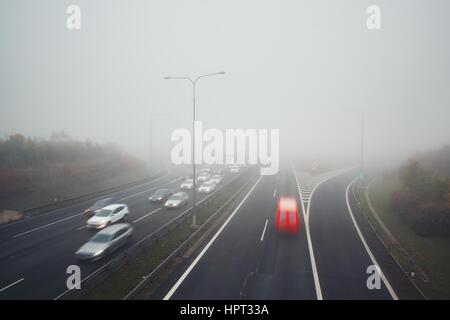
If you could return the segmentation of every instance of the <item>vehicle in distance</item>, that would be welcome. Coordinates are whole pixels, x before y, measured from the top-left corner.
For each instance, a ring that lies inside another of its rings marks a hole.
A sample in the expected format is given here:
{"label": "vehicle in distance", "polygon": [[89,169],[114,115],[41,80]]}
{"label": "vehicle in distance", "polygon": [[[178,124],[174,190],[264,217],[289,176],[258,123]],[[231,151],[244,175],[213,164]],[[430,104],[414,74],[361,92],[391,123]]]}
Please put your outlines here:
{"label": "vehicle in distance", "polygon": [[100,211],[103,208],[111,204],[113,204],[117,202],[116,198],[112,197],[107,197],[109,198],[104,198],[100,200],[97,201],[93,204],[87,209],[83,212],[87,215],[86,216],[90,217],[94,215]]}
{"label": "vehicle in distance", "polygon": [[150,201],[153,202],[163,202],[167,200],[173,193],[170,189],[166,188],[162,188],[155,191],[149,198]]}
{"label": "vehicle in distance", "polygon": [[189,198],[186,192],[178,192],[174,194],[165,202],[165,208],[179,208],[187,204]]}
{"label": "vehicle in distance", "polygon": [[207,194],[215,190],[216,188],[216,183],[214,181],[210,180],[205,182],[198,188],[199,193],[203,193]]}
{"label": "vehicle in distance", "polygon": [[211,168],[207,167],[203,168],[202,168],[200,172],[201,173],[209,173],[207,174],[211,173]]}
{"label": "vehicle in distance", "polygon": [[298,207],[296,198],[292,197],[280,197],[276,214],[276,228],[277,232],[282,233],[289,233],[293,234],[298,232],[300,228]]}
{"label": "vehicle in distance", "polygon": [[181,189],[185,190],[189,190],[193,188],[193,179],[188,179],[184,181],[180,186]]}
{"label": "vehicle in distance", "polygon": [[223,174],[223,170],[221,169],[216,169],[213,171],[213,175],[222,175]]}
{"label": "vehicle in distance", "polygon": [[211,177],[210,181],[212,181],[217,184],[219,184],[222,180],[222,176],[219,174],[215,174]]}
{"label": "vehicle in distance", "polygon": [[197,182],[204,182],[210,179],[211,177],[212,176],[208,173],[201,173],[197,178]]}
{"label": "vehicle in distance", "polygon": [[103,208],[87,221],[87,227],[95,229],[101,229],[106,227],[114,223],[122,220],[124,221],[128,218],[129,212],[128,206],[124,204],[113,204]]}
{"label": "vehicle in distance", "polygon": [[131,238],[133,232],[133,228],[130,224],[124,223],[120,223],[108,227],[98,232],[85,244],[75,253],[76,257],[82,260],[90,260],[94,261],[102,258],[127,243]]}
{"label": "vehicle in distance", "polygon": [[237,165],[233,165],[235,166],[230,167],[230,173],[239,173],[240,169],[241,168]]}

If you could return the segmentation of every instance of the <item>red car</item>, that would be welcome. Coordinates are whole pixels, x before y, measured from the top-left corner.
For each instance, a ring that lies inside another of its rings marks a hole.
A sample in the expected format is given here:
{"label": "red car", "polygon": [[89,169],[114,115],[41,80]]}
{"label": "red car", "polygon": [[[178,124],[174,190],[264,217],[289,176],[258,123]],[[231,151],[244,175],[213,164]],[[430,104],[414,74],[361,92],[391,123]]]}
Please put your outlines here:
{"label": "red car", "polygon": [[280,233],[289,233],[293,234],[298,232],[300,228],[299,212],[296,197],[280,197],[278,204],[278,208],[276,214],[276,230]]}

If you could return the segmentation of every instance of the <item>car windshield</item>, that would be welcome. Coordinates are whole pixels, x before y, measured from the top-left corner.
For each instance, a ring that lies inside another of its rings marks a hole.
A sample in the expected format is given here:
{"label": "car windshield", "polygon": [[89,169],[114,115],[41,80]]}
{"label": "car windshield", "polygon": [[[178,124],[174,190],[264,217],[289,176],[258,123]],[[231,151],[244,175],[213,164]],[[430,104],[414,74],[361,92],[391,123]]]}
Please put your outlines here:
{"label": "car windshield", "polygon": [[169,190],[165,189],[160,189],[158,190],[152,195],[157,196],[162,196]]}
{"label": "car windshield", "polygon": [[172,196],[171,199],[172,200],[181,200],[182,199],[182,195],[180,194],[176,194]]}
{"label": "car windshield", "polygon": [[90,241],[93,242],[102,243],[109,242],[111,239],[112,235],[108,234],[101,233],[97,233],[96,235],[92,237]]}
{"label": "car windshield", "polygon": [[98,212],[95,216],[100,217],[106,217],[110,215],[112,211],[113,210],[107,209],[102,209],[102,210]]}
{"label": "car windshield", "polygon": [[93,204],[92,208],[101,208],[109,204],[112,200],[112,198],[106,198],[108,199],[103,199],[98,201]]}
{"label": "car windshield", "polygon": [[184,182],[185,183],[191,183],[194,181],[191,179],[189,179]]}
{"label": "car windshield", "polygon": [[215,175],[214,174],[213,178],[217,179],[222,177],[219,175]]}

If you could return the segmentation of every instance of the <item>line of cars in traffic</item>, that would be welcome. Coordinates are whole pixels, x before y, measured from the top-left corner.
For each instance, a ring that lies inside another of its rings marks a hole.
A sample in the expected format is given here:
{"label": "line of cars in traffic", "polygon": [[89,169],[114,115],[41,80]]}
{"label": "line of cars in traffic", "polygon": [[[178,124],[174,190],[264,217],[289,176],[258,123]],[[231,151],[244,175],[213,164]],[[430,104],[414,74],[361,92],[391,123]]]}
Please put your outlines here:
{"label": "line of cars in traffic", "polygon": [[[130,214],[130,210],[126,204],[119,203],[119,200],[113,197],[109,197],[97,201],[84,212],[87,218],[86,227],[89,229],[100,230],[85,244],[75,253],[76,257],[83,260],[98,260],[115,250],[124,245],[132,239],[133,227],[128,221]],[[183,176],[180,187],[181,191],[175,191],[169,188],[159,188],[149,196],[149,200],[153,203],[162,203],[164,208],[169,209],[173,209],[180,208],[188,204],[189,196],[186,190],[193,190],[194,186],[193,179],[189,176]],[[205,167],[200,172],[196,179],[196,188],[199,193],[208,194],[214,191],[219,183],[223,180],[223,170]],[[239,169],[234,171],[235,173],[239,172]],[[228,169],[231,173],[232,168]]]}

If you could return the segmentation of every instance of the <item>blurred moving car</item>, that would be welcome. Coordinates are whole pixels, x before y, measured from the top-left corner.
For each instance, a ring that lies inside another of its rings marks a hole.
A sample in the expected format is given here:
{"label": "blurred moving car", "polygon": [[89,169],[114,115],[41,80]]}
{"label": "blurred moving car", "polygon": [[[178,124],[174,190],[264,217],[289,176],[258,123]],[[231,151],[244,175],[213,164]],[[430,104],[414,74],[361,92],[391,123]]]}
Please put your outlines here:
{"label": "blurred moving car", "polygon": [[213,171],[213,175],[222,175],[223,174],[223,170],[221,169],[216,169]]}
{"label": "blurred moving car", "polygon": [[203,193],[207,194],[215,190],[216,188],[216,183],[214,181],[210,180],[205,182],[198,188],[199,193]]}
{"label": "blurred moving car", "polygon": [[214,174],[211,178],[210,182],[211,181],[212,181],[217,184],[219,184],[222,180],[222,175],[218,174]]}
{"label": "blurred moving car", "polygon": [[207,167],[205,167],[201,169],[200,173],[209,173],[207,174],[211,173],[211,168]]}
{"label": "blurred moving car", "polygon": [[197,182],[204,182],[210,179],[211,177],[212,176],[208,173],[201,173],[197,178]]}
{"label": "blurred moving car", "polygon": [[109,198],[104,198],[95,202],[93,205],[84,211],[87,217],[91,217],[95,214],[97,213],[103,208],[111,204],[113,204],[118,201],[113,197],[107,197]]}
{"label": "blurred moving car", "polygon": [[103,208],[87,221],[87,227],[95,229],[101,229],[121,220],[125,221],[129,215],[129,210],[127,205],[123,204],[113,204]]}
{"label": "blurred moving car", "polygon": [[239,173],[240,171],[240,167],[237,165],[232,165],[234,166],[230,167],[230,173]]}
{"label": "blurred moving car", "polygon": [[124,223],[120,223],[108,227],[102,230],[97,233],[85,244],[75,253],[76,257],[83,260],[92,260],[94,261],[102,258],[120,247],[130,241],[133,232],[133,228],[130,224]]}
{"label": "blurred moving car", "polygon": [[298,207],[296,198],[292,197],[280,197],[278,204],[278,208],[276,214],[276,228],[277,232],[282,233],[289,233],[293,234],[298,232],[300,228],[299,215]]}
{"label": "blurred moving car", "polygon": [[193,179],[188,179],[184,181],[180,186],[181,189],[185,190],[189,190],[193,188]]}
{"label": "blurred moving car", "polygon": [[186,192],[178,192],[174,194],[166,201],[164,206],[167,208],[179,208],[187,204],[189,197]]}
{"label": "blurred moving car", "polygon": [[167,188],[163,188],[155,191],[149,198],[150,201],[155,202],[161,202],[165,201],[173,194],[172,190],[171,190]]}

